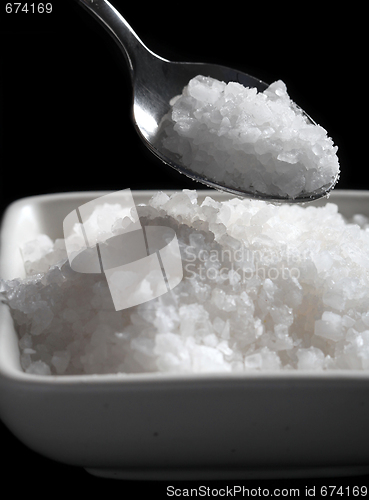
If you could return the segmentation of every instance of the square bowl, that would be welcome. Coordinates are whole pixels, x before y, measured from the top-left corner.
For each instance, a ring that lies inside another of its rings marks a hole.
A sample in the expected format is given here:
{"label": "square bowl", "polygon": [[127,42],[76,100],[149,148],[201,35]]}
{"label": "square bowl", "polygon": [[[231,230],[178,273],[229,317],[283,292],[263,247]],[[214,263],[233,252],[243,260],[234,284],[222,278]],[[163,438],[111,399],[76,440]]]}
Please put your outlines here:
{"label": "square bowl", "polygon": [[[369,373],[354,371],[307,372],[298,371],[239,374],[170,375],[166,374],[130,374],[59,376],[42,376],[24,373],[20,365],[18,341],[8,307],[0,302],[0,417],[10,430],[24,443],[37,452],[63,463],[84,467],[91,473],[108,477],[158,479],[200,479],[293,477],[369,473],[369,437],[367,431],[369,416]],[[67,214],[82,204],[106,194],[106,191],[44,195],[22,199],[10,205],[4,216],[1,231],[0,276],[6,280],[25,276],[19,246],[45,232],[53,239],[63,237],[63,221]],[[342,191],[336,190],[328,200],[337,204],[341,213],[348,217],[358,213],[369,216],[369,191]],[[147,202],[155,192],[149,191],[131,191],[136,204]],[[230,197],[223,193],[199,190],[199,202],[209,194],[219,202]],[[323,205],[326,199],[312,204]]]}

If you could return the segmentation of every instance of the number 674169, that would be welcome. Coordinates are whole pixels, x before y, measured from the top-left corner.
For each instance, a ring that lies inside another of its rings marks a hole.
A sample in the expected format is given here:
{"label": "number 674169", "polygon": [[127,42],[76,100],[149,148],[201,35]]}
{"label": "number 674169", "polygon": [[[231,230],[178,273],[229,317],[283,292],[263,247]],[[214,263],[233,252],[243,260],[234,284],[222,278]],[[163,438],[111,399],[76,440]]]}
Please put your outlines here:
{"label": "number 674169", "polygon": [[13,14],[22,13],[40,13],[38,14],[47,13],[52,13],[52,2],[44,3],[39,3],[33,2],[35,3],[12,2],[8,2],[5,6],[5,10],[7,14],[15,13]]}

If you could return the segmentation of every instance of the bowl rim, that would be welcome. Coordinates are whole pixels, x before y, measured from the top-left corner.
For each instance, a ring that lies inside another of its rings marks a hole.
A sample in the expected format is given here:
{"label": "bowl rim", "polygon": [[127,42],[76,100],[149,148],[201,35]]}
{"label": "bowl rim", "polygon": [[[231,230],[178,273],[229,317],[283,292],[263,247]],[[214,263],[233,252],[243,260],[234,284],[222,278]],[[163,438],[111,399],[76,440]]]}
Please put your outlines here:
{"label": "bowl rim", "polygon": [[[31,203],[47,201],[72,200],[80,198],[87,199],[93,198],[116,192],[112,190],[95,190],[91,191],[77,191],[59,192],[44,194],[27,196],[13,201],[5,208],[2,218],[3,222],[8,217],[10,212],[15,208]],[[196,191],[199,197],[210,196],[216,196],[230,198],[241,198],[232,194],[213,189],[182,189],[141,189],[139,190],[131,189],[133,195],[140,196],[152,196],[159,192],[163,192],[169,195],[184,191]],[[326,196],[312,202],[299,203],[298,206],[312,206],[323,203],[335,203],[336,198],[369,198],[369,190],[351,189],[335,189]]]}

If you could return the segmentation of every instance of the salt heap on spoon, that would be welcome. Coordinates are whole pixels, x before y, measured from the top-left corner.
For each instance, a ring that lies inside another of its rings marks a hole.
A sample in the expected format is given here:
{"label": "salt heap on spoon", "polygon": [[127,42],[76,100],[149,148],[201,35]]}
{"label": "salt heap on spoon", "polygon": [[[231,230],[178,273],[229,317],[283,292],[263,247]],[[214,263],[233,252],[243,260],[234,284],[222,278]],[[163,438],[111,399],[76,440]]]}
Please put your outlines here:
{"label": "salt heap on spoon", "polygon": [[293,199],[304,193],[313,193],[325,186],[327,190],[338,179],[339,169],[337,150],[324,128],[313,123],[294,103],[288,95],[285,84],[281,81],[274,82],[263,92],[257,92],[256,88],[249,88],[235,82],[225,83],[212,78],[199,75],[191,80],[183,90],[182,95],[174,97],[171,102],[172,108],[162,122],[162,144],[166,150],[178,156],[182,164],[194,173],[227,187],[257,194],[265,194]]}

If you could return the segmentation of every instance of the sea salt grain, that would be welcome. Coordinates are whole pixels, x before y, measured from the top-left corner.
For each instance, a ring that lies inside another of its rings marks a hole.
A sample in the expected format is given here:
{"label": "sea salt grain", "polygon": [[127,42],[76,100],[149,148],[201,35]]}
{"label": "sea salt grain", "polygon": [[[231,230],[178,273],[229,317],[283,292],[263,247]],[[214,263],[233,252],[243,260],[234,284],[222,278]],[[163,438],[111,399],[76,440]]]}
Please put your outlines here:
{"label": "sea salt grain", "polygon": [[250,192],[293,198],[304,192],[313,192],[324,186],[329,186],[337,180],[339,172],[339,162],[336,154],[337,148],[322,127],[311,122],[291,100],[282,81],[276,81],[263,92],[259,92],[254,88],[249,88],[235,82],[225,83],[212,78],[199,75],[191,80],[183,90],[182,95],[175,97],[171,102],[172,108],[161,124],[162,132],[162,144],[168,152],[178,155],[183,165],[193,172],[198,174],[221,185]]}
{"label": "sea salt grain", "polygon": [[[328,203],[323,207],[268,204],[262,201],[233,199],[219,203],[208,196],[200,205],[196,192],[187,190],[170,196],[158,192],[146,206],[137,207],[142,225],[167,225],[175,230],[181,250],[184,278],[173,290],[152,301],[121,311],[115,310],[104,274],[84,274],[75,272],[70,268],[63,239],[53,243],[44,235],[22,248],[28,278],[0,282],[1,299],[8,303],[18,332],[22,369],[28,373],[46,375],[158,372],[168,373],[241,372],[296,370],[369,370],[369,227],[367,217],[357,216],[349,224],[339,213],[336,205]],[[90,230],[100,237],[102,221],[106,210],[112,230],[104,226],[104,235],[118,233],[127,215],[118,213],[115,221],[111,206],[97,207],[90,221]]]}

